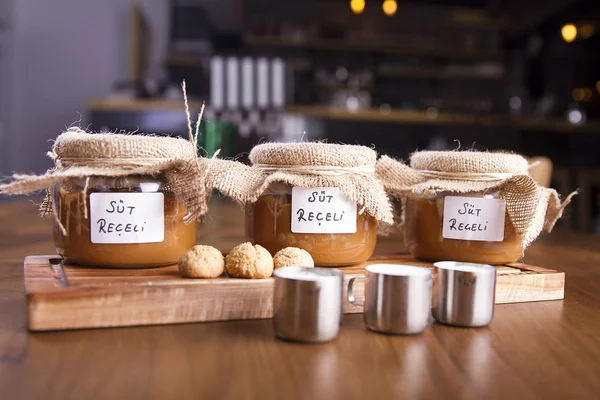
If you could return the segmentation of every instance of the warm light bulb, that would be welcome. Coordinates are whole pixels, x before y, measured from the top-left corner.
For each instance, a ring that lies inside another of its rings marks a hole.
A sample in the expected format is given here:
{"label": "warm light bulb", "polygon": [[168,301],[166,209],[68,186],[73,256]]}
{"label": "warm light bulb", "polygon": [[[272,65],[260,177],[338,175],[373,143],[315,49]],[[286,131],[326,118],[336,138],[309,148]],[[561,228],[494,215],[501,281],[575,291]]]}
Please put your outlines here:
{"label": "warm light bulb", "polygon": [[572,97],[575,101],[579,102],[583,101],[585,97],[585,93],[583,89],[577,88],[572,90]]}
{"label": "warm light bulb", "polygon": [[575,25],[571,24],[565,24],[561,29],[561,34],[565,42],[569,43],[574,41],[576,39],[577,35],[577,29]]}
{"label": "warm light bulb", "polygon": [[391,16],[395,14],[397,10],[397,4],[396,0],[385,0],[382,5],[383,12],[388,16]]}
{"label": "warm light bulb", "polygon": [[596,90],[599,94],[600,92],[600,79],[599,81],[597,81],[595,86],[596,88]]}
{"label": "warm light bulb", "polygon": [[350,3],[350,7],[353,13],[357,14],[361,14],[364,11],[365,7],[365,0],[351,0]]}

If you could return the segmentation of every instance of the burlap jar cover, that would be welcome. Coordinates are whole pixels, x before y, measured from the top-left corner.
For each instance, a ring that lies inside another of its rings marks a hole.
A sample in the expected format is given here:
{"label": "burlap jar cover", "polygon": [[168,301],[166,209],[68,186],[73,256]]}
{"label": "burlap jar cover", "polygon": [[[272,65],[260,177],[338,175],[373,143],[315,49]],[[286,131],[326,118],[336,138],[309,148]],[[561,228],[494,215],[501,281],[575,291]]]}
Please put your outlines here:
{"label": "burlap jar cover", "polygon": [[247,166],[239,162],[215,159],[209,160],[209,171],[207,175],[207,186],[212,187],[242,204],[253,203],[274,183],[284,183],[292,186],[308,188],[317,187],[336,187],[350,200],[357,203],[360,213],[365,212],[383,224],[391,224],[393,220],[392,209],[383,185],[376,177],[375,170],[377,155],[375,151],[363,146],[302,142],[304,143],[267,143],[255,146],[251,151],[249,156],[252,166]]}
{"label": "burlap jar cover", "polygon": [[556,190],[539,186],[528,173],[528,162],[524,157],[515,154],[466,151],[423,151],[414,153],[410,159],[410,167],[389,157],[383,155],[377,163],[377,175],[383,182],[387,191],[395,197],[425,198],[448,193],[497,193],[499,197],[505,199],[507,214],[517,233],[522,235],[523,250],[536,239],[542,230],[551,231],[555,223],[562,215],[564,209],[576,192],[572,193],[562,202]]}
{"label": "burlap jar cover", "polygon": [[[52,190],[54,185],[72,178],[107,177],[122,177],[130,175],[160,175],[179,201],[187,208],[186,222],[197,219],[207,211],[208,196],[205,185],[206,161],[197,157],[196,148],[192,141],[176,138],[135,134],[88,133],[78,128],[71,128],[56,138],[52,151],[47,154],[54,160],[55,166],[42,175],[14,175],[11,183],[0,185],[0,193],[12,195],[27,194],[44,189],[48,190],[46,198],[41,207],[42,215],[53,214]],[[82,193],[85,199],[88,193]]]}

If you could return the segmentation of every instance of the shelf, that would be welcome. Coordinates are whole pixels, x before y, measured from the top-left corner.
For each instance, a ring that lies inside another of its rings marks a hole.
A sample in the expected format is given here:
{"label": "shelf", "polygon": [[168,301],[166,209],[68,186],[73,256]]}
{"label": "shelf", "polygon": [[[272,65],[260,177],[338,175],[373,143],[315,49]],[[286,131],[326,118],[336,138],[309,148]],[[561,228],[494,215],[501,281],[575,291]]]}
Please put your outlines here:
{"label": "shelf", "polygon": [[[185,108],[183,100],[147,99],[104,99],[100,100],[89,100],[87,103],[87,107],[89,111],[110,112],[135,112],[158,111],[184,111]],[[190,110],[201,110],[202,102],[190,101],[189,104]]]}
{"label": "shelf", "polygon": [[448,80],[499,80],[503,78],[505,74],[491,75],[486,75],[474,73],[468,74],[449,73],[439,68],[418,68],[404,67],[380,66],[375,71],[379,76],[393,78],[431,79]]}
{"label": "shelf", "polygon": [[309,117],[335,120],[392,123],[437,126],[451,126],[510,127],[524,131],[549,131],[563,133],[600,134],[600,121],[591,121],[581,126],[575,126],[564,120],[557,119],[545,120],[539,120],[528,118],[514,119],[499,115],[482,115],[459,113],[440,112],[434,115],[422,110],[403,110],[393,109],[389,112],[385,113],[373,108],[357,110],[353,112],[343,108],[336,108],[324,106],[289,106],[285,110],[292,114],[299,114]]}
{"label": "shelf", "polygon": [[410,46],[403,46],[388,44],[375,44],[372,42],[352,42],[337,40],[306,40],[300,41],[274,36],[257,36],[251,35],[245,37],[244,41],[246,45],[256,47],[272,47],[317,50],[340,51],[403,54],[410,55],[460,59],[499,60],[503,60],[503,54],[500,52],[472,52],[449,49],[434,49],[422,47]]}
{"label": "shelf", "polygon": [[377,90],[376,86],[372,84],[364,85],[359,88],[352,89],[347,86],[341,85],[337,85],[335,86],[331,85],[319,84],[315,83],[312,85],[315,90],[323,92],[334,92],[338,91],[353,92],[364,92],[366,91],[372,93]]}
{"label": "shelf", "polygon": [[352,111],[342,108],[337,108],[325,106],[290,106],[286,108],[286,112],[317,118],[341,120],[398,123],[403,123],[421,125],[442,125],[446,126],[450,125],[469,126],[498,126],[506,123],[506,118],[492,116],[439,112],[435,116],[422,110],[392,110],[385,113],[373,108],[367,109],[360,109],[356,111]]}
{"label": "shelf", "polygon": [[[422,110],[403,110],[393,109],[389,112],[385,113],[373,108],[357,110],[353,112],[343,108],[337,108],[325,106],[296,105],[286,107],[286,112],[316,118],[350,121],[356,121],[439,126],[469,126],[496,127],[501,126],[510,127],[524,131],[543,131],[565,133],[600,134],[600,121],[590,121],[581,126],[575,126],[566,121],[561,119],[539,120],[531,118],[512,119],[505,116],[495,115],[480,115],[460,113],[440,112],[435,115]],[[183,101],[155,99],[107,99],[103,100],[90,100],[87,104],[89,110],[99,112],[136,112],[159,111],[184,111]],[[197,101],[190,101],[190,110],[200,110],[202,103]]]}

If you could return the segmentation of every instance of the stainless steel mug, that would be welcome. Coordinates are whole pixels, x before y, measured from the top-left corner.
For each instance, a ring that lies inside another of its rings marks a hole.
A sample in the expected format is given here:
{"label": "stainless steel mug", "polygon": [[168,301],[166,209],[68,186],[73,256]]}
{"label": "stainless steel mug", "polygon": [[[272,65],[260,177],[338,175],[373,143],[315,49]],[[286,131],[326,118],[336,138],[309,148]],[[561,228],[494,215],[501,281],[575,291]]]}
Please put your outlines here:
{"label": "stainless steel mug", "polygon": [[420,267],[394,264],[374,264],[366,267],[365,286],[365,299],[364,304],[358,303],[353,295],[353,285],[356,278],[349,279],[348,288],[348,299],[352,304],[364,306],[363,318],[366,326],[373,331],[397,334],[416,334],[421,332],[429,325],[431,312],[432,273],[429,269]]}
{"label": "stainless steel mug", "polygon": [[343,315],[343,282],[344,274],[340,270],[328,268],[284,267],[274,270],[275,284],[273,306],[274,307],[273,322],[275,332],[278,338],[289,340],[307,342],[325,342],[336,338],[338,334]]}
{"label": "stainless steel mug", "polygon": [[448,261],[433,263],[437,276],[434,292],[433,316],[438,321],[445,324],[468,327],[479,327],[487,325],[492,321],[495,302],[496,268],[490,265]]}

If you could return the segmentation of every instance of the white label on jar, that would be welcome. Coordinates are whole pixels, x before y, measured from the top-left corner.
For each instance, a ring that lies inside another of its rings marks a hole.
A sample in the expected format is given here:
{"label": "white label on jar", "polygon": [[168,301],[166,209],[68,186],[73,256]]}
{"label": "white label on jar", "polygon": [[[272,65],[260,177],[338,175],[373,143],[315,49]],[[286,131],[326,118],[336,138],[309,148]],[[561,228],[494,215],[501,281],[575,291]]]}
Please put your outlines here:
{"label": "white label on jar", "polygon": [[446,196],[444,202],[443,227],[443,237],[447,239],[499,242],[504,241],[504,232],[506,203],[504,199],[482,198],[454,196]]}
{"label": "white label on jar", "polygon": [[91,193],[89,198],[90,232],[91,243],[102,244],[149,243],[158,243],[164,241],[164,193]]}
{"label": "white label on jar", "polygon": [[325,234],[348,233],[356,233],[357,227],[357,208],[356,203],[351,201],[337,188],[322,187],[306,189],[307,188],[292,187],[292,194],[291,229],[293,233],[312,233]]}

